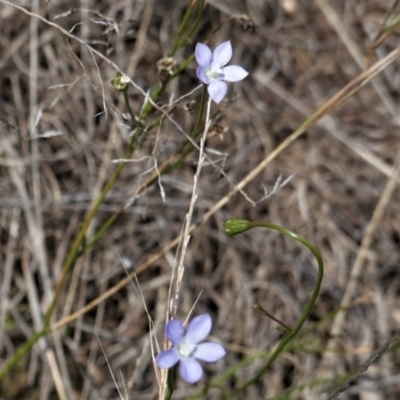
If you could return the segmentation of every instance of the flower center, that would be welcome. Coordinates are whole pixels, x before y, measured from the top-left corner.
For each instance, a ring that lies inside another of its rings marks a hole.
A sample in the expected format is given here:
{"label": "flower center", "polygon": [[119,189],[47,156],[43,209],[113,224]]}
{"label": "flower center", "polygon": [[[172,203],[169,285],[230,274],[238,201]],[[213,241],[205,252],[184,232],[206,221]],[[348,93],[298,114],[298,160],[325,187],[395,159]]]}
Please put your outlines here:
{"label": "flower center", "polygon": [[197,347],[196,344],[182,342],[177,348],[177,349],[179,353],[182,357],[188,357],[192,355]]}
{"label": "flower center", "polygon": [[220,68],[213,68],[211,67],[206,70],[206,75],[208,79],[209,80],[222,79],[223,75],[222,69]]}

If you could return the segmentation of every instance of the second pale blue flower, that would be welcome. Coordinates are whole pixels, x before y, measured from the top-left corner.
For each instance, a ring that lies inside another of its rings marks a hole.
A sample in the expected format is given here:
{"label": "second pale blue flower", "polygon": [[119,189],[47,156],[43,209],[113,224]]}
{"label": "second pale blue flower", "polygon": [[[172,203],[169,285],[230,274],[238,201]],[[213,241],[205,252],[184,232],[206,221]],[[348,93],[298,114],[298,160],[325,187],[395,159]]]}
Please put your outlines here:
{"label": "second pale blue flower", "polygon": [[203,374],[203,369],[197,359],[208,362],[214,362],[225,356],[226,352],[221,345],[213,342],[200,343],[210,332],[212,325],[211,317],[206,313],[197,317],[193,318],[188,327],[186,334],[182,322],[178,320],[172,320],[167,323],[166,328],[166,336],[173,346],[169,349],[159,353],[156,358],[156,362],[159,368],[169,369],[180,362],[179,368],[182,378],[189,383],[194,383],[200,380]]}

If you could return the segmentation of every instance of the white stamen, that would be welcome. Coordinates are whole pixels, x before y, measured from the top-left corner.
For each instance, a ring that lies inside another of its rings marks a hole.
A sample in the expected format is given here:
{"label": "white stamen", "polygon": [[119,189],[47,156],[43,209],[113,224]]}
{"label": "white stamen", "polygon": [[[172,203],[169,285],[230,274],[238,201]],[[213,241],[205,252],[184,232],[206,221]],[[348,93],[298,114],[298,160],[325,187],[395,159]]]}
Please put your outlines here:
{"label": "white stamen", "polygon": [[209,80],[220,79],[223,77],[223,73],[221,68],[215,69],[214,69],[210,67],[210,68],[206,70],[206,75],[208,79]]}
{"label": "white stamen", "polygon": [[194,352],[196,348],[196,344],[188,343],[181,343],[177,348],[180,355],[184,357],[188,357],[192,355]]}

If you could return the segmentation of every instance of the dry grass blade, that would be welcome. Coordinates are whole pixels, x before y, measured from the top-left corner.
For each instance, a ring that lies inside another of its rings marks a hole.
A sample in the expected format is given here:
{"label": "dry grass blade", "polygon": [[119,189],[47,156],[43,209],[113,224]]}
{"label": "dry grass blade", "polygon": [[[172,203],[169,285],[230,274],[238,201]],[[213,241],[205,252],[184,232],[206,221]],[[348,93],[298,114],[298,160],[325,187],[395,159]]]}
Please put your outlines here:
{"label": "dry grass blade", "polygon": [[[340,38],[343,42],[355,61],[363,71],[365,68],[365,58],[355,42],[351,38],[335,9],[325,0],[316,0],[325,16],[333,27]],[[372,82],[374,88],[393,117],[397,116],[397,111],[396,106],[387,89],[379,82]]]}
{"label": "dry grass blade", "polygon": [[[367,257],[367,254],[372,243],[374,234],[380,225],[385,211],[393,197],[394,192],[398,186],[398,181],[400,174],[400,150],[399,150],[394,168],[394,172],[392,176],[388,181],[387,185],[381,196],[372,216],[370,222],[366,228],[357,256],[352,268],[349,281],[341,301],[340,307],[347,307],[350,303],[356,289],[358,281],[360,277],[364,263]],[[345,316],[345,313],[339,313],[335,319],[331,331],[332,336],[336,336],[340,335],[342,330]]]}
{"label": "dry grass blade", "polygon": [[334,400],[338,398],[340,394],[344,392],[350,385],[354,381],[363,373],[368,370],[369,367],[387,351],[390,346],[400,340],[400,332],[396,332],[398,333],[393,334],[391,338],[373,352],[370,357],[353,372],[350,377],[333,392],[326,400]]}

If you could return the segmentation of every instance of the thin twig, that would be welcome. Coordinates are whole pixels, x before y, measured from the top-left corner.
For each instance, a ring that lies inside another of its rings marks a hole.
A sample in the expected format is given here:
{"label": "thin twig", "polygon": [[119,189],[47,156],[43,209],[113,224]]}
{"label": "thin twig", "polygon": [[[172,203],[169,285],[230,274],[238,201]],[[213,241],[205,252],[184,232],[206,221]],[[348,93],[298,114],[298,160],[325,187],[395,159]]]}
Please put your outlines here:
{"label": "thin twig", "polygon": [[211,98],[209,98],[207,105],[206,120],[203,135],[200,142],[199,151],[199,155],[196,173],[195,172],[191,199],[188,212],[185,219],[184,227],[184,232],[181,240],[182,244],[182,248],[178,265],[175,297],[173,304],[171,307],[171,313],[174,318],[177,311],[177,304],[182,280],[185,268],[184,265],[184,261],[190,237],[191,223],[195,204],[198,196],[197,187],[204,161],[204,147],[208,131],[211,124],[210,116],[211,102]]}
{"label": "thin twig", "polygon": [[[195,204],[198,196],[197,189],[200,176],[204,161],[204,147],[208,131],[211,124],[210,116],[211,102],[211,98],[209,98],[207,105],[206,120],[203,135],[200,142],[198,162],[196,172],[193,179],[194,180],[191,199],[188,212],[185,218],[183,232],[179,241],[182,245],[180,253],[176,276],[175,289],[174,297],[172,303],[170,303],[170,297],[168,300],[167,317],[166,315],[167,322],[171,317],[175,318],[177,311],[178,303],[182,281],[185,269],[184,262],[188,244],[190,239],[190,233],[192,228],[191,223]],[[160,399],[164,399],[166,395],[168,387],[167,383],[168,375],[164,374],[162,377],[160,384]],[[173,272],[170,285],[170,291],[174,283],[175,273]]]}
{"label": "thin twig", "polygon": [[[347,307],[350,303],[352,297],[358,284],[358,281],[361,274],[363,265],[372,242],[375,233],[383,216],[384,212],[393,196],[395,190],[398,186],[397,180],[400,174],[400,151],[399,149],[395,164],[395,171],[384,190],[375,209],[370,221],[366,229],[365,234],[362,240],[360,248],[350,274],[350,278],[341,302],[340,307]],[[334,336],[340,335],[345,314],[340,312],[335,319],[330,333]]]}
{"label": "thin twig", "polygon": [[352,382],[368,369],[370,365],[374,363],[380,356],[386,352],[390,345],[400,340],[400,330],[381,346],[374,351],[368,359],[368,360],[361,364],[347,380],[329,396],[326,400],[333,400],[337,399],[339,395],[349,387]]}

